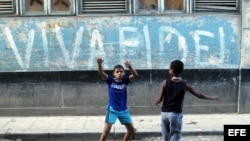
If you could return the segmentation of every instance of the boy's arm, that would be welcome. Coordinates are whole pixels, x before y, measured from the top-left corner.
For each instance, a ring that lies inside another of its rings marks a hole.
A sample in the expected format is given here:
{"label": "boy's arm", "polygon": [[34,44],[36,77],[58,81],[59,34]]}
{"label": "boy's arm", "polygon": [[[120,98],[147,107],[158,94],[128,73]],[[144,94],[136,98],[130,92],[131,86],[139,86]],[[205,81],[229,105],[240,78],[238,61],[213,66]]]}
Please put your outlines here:
{"label": "boy's arm", "polygon": [[101,58],[97,58],[96,60],[98,65],[98,72],[102,79],[105,80],[109,77],[108,76],[103,70],[102,63],[105,61]]}
{"label": "boy's arm", "polygon": [[196,92],[190,85],[187,85],[186,88],[186,90],[192,94],[193,95],[201,99],[213,100],[217,100],[218,98],[218,96],[210,96],[200,93]]}
{"label": "boy's arm", "polygon": [[155,104],[158,106],[162,101],[164,97],[164,94],[166,90],[166,80],[163,80],[163,81],[160,88],[160,93],[158,97],[156,99]]}
{"label": "boy's arm", "polygon": [[128,68],[130,70],[131,74],[130,73],[129,78],[132,82],[138,75],[138,74],[136,70],[132,68],[132,66],[130,62],[131,61],[126,60],[128,61],[125,61],[125,65],[127,69]]}

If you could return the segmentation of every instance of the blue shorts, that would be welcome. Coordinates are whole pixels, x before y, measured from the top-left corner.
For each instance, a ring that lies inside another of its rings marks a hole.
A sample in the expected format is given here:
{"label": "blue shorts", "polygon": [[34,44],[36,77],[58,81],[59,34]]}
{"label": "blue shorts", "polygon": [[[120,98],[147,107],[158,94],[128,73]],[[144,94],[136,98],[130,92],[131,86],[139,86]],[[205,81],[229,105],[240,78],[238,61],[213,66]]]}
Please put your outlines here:
{"label": "blue shorts", "polygon": [[128,110],[122,111],[118,111],[114,110],[110,105],[107,109],[106,114],[105,122],[107,123],[114,124],[116,121],[118,119],[122,125],[127,124],[132,124],[132,119],[130,114]]}

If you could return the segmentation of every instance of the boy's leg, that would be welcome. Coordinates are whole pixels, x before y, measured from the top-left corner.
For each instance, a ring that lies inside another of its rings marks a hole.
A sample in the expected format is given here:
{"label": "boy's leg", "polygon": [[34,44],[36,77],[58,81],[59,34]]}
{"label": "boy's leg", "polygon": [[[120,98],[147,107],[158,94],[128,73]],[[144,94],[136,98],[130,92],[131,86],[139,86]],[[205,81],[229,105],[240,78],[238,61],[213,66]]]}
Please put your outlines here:
{"label": "boy's leg", "polygon": [[180,141],[182,132],[182,120],[183,114],[181,113],[169,113],[170,127],[171,125],[170,132],[170,136],[169,134],[170,140],[171,141]]}
{"label": "boy's leg", "polygon": [[107,136],[110,132],[112,125],[113,124],[105,123],[104,124],[104,128],[102,133],[100,137],[100,141],[106,141]]}
{"label": "boy's leg", "polygon": [[167,112],[161,112],[161,127],[162,141],[169,141],[169,136],[170,128],[170,124],[168,119],[168,115]]}
{"label": "boy's leg", "polygon": [[133,124],[125,124],[125,126],[127,130],[127,131],[124,136],[123,139],[123,141],[128,141],[134,133],[135,132],[135,128],[134,128]]}
{"label": "boy's leg", "polygon": [[125,126],[127,130],[127,131],[124,136],[123,139],[123,141],[128,141],[131,137],[135,131],[135,129],[133,125],[131,116],[129,112],[127,111],[125,111],[121,113],[120,112],[118,118],[121,124],[125,125]]}
{"label": "boy's leg", "polygon": [[107,136],[110,132],[112,125],[113,124],[115,123],[118,116],[117,114],[108,110],[106,112],[106,116],[105,120],[104,127],[103,131],[100,137],[100,141],[105,141],[107,137]]}

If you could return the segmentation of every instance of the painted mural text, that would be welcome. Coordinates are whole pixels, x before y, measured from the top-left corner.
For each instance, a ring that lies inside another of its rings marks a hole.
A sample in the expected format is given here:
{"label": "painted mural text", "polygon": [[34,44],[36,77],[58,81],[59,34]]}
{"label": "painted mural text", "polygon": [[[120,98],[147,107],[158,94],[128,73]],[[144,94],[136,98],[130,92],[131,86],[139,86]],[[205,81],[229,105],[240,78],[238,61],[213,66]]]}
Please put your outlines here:
{"label": "painted mural text", "polygon": [[[52,30],[54,37],[58,43],[61,51],[61,56],[58,56],[58,59],[62,57],[65,63],[61,63],[70,70],[75,69],[79,69],[85,65],[87,70],[95,69],[95,58],[99,56],[106,58],[110,57],[109,62],[112,62],[112,56],[118,58],[120,64],[126,59],[129,53],[130,56],[141,56],[141,60],[133,59],[130,61],[136,62],[138,69],[144,69],[161,68],[167,64],[163,62],[167,54],[174,54],[174,52],[169,51],[169,44],[174,45],[179,49],[175,50],[179,53],[179,59],[186,62],[191,58],[196,61],[193,63],[199,66],[204,65],[213,65],[225,63],[226,55],[225,36],[224,27],[217,27],[217,34],[206,30],[194,30],[189,32],[188,37],[175,28],[168,26],[160,26],[158,30],[158,35],[151,36],[148,24],[144,25],[141,31],[136,27],[129,26],[123,27],[119,27],[118,32],[118,40],[115,44],[119,45],[118,55],[116,52],[115,54],[114,44],[110,42],[105,42],[105,33],[98,29],[91,30],[89,41],[89,44],[83,44],[85,29],[82,25],[75,31],[75,38],[70,41],[64,34],[64,30],[57,26]],[[36,36],[34,29],[30,29],[26,34],[27,39],[26,43],[25,52],[18,47],[17,37],[7,25],[6,27],[1,30],[3,31],[2,35],[4,38],[6,46],[11,49],[13,54],[8,54],[14,56],[19,67],[23,70],[29,70],[32,64],[31,61],[31,57],[37,54],[33,54]],[[38,67],[45,69],[51,67],[50,63],[51,59],[50,56],[51,50],[49,45],[50,43],[48,35],[49,30],[44,28],[46,23],[40,23],[39,29],[41,36],[41,42],[38,50],[43,51],[43,58],[39,61],[44,63]],[[204,38],[211,39],[217,42],[217,46],[216,55],[213,55],[213,51],[210,50],[210,44],[202,43]],[[84,58],[84,63],[79,63],[77,58]],[[209,54],[207,58],[202,58],[202,54]],[[190,49],[190,43],[194,43],[191,45],[195,49]],[[85,52],[85,59],[82,55],[82,52]],[[187,42],[187,38],[193,40]],[[75,42],[69,46],[69,42]],[[176,38],[176,42],[173,43],[174,38]],[[4,50],[0,50],[1,53],[4,53]],[[191,51],[194,55],[189,55]],[[218,38],[214,39],[216,34]],[[154,49],[156,45],[158,48]],[[125,33],[131,33],[128,35]],[[87,48],[88,52],[85,51]],[[132,51],[129,52],[130,48]],[[232,63],[231,65],[236,65]]]}

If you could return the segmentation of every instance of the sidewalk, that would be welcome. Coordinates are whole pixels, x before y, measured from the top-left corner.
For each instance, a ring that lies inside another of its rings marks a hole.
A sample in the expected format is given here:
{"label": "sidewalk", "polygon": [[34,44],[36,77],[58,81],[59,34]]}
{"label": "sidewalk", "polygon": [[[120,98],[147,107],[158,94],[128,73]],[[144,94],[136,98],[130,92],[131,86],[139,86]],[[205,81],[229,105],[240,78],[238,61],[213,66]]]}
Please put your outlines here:
{"label": "sidewalk", "polygon": [[[94,139],[98,139],[102,131],[103,127],[104,116],[53,116],[51,117],[0,117],[0,140],[9,136],[10,137],[33,136],[34,139],[37,136],[45,136],[50,137],[54,135],[57,136],[64,135],[71,135],[80,136],[84,138]],[[183,135],[194,134],[218,134],[223,135],[223,129],[225,124],[233,124],[250,125],[250,114],[238,114],[235,113],[231,114],[184,114],[183,121]],[[137,130],[135,136],[145,137],[148,136],[160,136],[160,115],[153,115],[151,116],[132,116],[134,123]],[[114,126],[113,126],[111,131],[111,135],[114,136],[125,133],[125,127],[121,125],[118,120]]]}

